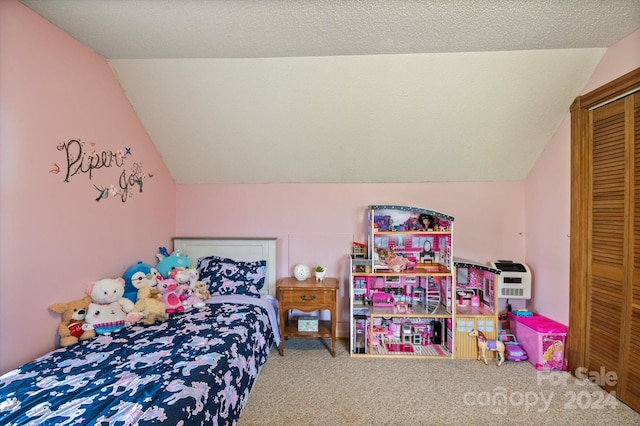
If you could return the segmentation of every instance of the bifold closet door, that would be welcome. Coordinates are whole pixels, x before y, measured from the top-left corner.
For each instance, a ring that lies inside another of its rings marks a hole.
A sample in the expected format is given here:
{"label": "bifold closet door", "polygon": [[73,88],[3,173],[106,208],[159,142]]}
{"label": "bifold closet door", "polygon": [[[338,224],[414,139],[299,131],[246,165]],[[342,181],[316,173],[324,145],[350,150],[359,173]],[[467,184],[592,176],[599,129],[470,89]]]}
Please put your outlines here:
{"label": "bifold closet door", "polygon": [[587,279],[586,366],[589,372],[600,372],[602,368],[611,380],[604,380],[602,384],[604,388],[615,393],[622,400],[637,407],[640,400],[640,304],[640,144],[636,143],[638,132],[638,107],[640,98],[637,93],[592,110],[589,115],[591,148],[590,153],[591,173],[588,251],[589,255]]}

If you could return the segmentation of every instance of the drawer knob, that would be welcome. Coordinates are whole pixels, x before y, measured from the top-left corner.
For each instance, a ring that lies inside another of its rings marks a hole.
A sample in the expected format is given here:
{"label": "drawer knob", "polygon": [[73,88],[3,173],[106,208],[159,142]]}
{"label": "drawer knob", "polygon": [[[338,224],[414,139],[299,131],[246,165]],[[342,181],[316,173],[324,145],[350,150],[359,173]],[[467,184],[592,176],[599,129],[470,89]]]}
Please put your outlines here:
{"label": "drawer knob", "polygon": [[309,296],[305,295],[301,295],[300,298],[301,300],[306,301],[313,301],[316,297],[315,295],[311,295]]}

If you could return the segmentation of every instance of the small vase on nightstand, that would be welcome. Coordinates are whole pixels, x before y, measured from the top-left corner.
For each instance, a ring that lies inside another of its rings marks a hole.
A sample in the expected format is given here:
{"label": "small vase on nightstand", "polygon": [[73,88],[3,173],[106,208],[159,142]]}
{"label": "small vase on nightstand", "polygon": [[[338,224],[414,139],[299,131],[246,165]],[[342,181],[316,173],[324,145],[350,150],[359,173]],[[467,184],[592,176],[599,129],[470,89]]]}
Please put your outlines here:
{"label": "small vase on nightstand", "polygon": [[324,267],[318,266],[315,270],[316,281],[321,281],[324,279],[327,269],[328,268]]}

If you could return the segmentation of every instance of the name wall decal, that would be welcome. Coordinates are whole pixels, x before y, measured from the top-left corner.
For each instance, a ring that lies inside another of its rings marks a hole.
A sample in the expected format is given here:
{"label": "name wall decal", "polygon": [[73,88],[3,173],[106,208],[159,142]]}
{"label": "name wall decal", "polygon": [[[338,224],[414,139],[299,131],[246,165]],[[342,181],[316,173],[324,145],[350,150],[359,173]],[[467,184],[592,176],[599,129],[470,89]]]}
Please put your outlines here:
{"label": "name wall decal", "polygon": [[[64,182],[69,183],[71,178],[85,175],[91,181],[94,176],[94,172],[104,168],[122,168],[117,184],[113,183],[107,186],[92,184],[98,192],[97,201],[109,198],[110,194],[114,198],[118,196],[124,202],[133,197],[135,191],[131,189],[137,187],[139,192],[143,192],[143,180],[154,175],[144,173],[142,162],[133,162],[127,171],[126,165],[127,159],[132,155],[131,148],[125,146],[124,149],[99,151],[95,149],[96,142],[90,142],[90,147],[87,151],[84,141],[74,139],[59,144],[56,149],[65,153],[66,168]],[[49,173],[59,174],[64,168],[55,163]]]}

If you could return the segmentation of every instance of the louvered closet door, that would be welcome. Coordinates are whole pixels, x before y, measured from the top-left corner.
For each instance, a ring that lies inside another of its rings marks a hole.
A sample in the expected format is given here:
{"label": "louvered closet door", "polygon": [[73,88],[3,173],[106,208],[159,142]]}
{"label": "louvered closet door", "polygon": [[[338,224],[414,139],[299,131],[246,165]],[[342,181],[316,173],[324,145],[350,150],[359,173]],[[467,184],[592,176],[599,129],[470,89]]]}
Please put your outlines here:
{"label": "louvered closet door", "polygon": [[633,156],[634,160],[633,179],[634,188],[633,193],[633,228],[631,253],[633,265],[631,276],[632,283],[629,293],[630,310],[629,315],[629,322],[624,361],[625,366],[624,375],[622,379],[621,399],[634,408],[640,411],[640,93],[636,93],[633,97],[633,103],[632,108],[634,112],[633,121],[633,128],[634,139]]}
{"label": "louvered closet door", "polygon": [[635,408],[640,406],[640,154],[639,121],[640,95],[636,94],[596,109],[591,113],[592,127],[592,168],[590,234],[589,242],[590,264],[587,282],[588,288],[586,365],[589,371],[599,372],[602,366],[606,372],[615,372],[618,380],[602,384],[605,389],[615,392],[619,398]]}
{"label": "louvered closet door", "polygon": [[[626,190],[625,119],[624,99],[599,108],[592,112],[592,181],[591,198],[592,212],[590,222],[590,273],[588,279],[589,292],[587,298],[590,302],[587,312],[587,368],[591,371],[600,371],[601,366],[619,375],[621,368],[621,339],[624,334],[622,305],[624,290],[625,234],[628,234],[625,221]],[[608,391],[617,391],[616,386],[604,386]]]}

